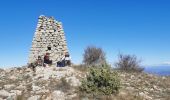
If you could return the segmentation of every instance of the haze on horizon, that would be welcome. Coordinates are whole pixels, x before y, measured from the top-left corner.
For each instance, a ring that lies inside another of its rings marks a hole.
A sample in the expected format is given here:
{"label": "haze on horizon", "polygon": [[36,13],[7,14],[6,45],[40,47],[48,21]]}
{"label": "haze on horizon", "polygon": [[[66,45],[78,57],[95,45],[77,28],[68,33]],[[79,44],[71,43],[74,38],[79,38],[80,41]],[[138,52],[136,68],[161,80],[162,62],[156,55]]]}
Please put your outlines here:
{"label": "haze on horizon", "polygon": [[73,63],[81,63],[84,50],[87,46],[92,45],[103,48],[106,53],[107,58],[109,63],[113,63],[117,60],[117,56],[119,52],[126,54],[135,54],[137,57],[142,59],[142,65],[153,65],[170,64],[170,45],[169,47],[170,39],[170,1],[166,0],[143,0],[139,1],[133,0],[99,0],[84,0],[86,1],[74,0],[70,1],[66,0],[43,0],[28,0],[30,1],[16,0],[11,1],[10,0],[0,1],[0,10],[1,14],[0,19],[0,47],[1,45],[0,54],[1,54],[0,61],[0,68],[9,67],[13,67],[27,64],[29,52],[31,45],[32,40],[38,20],[39,15],[52,16],[57,20],[61,21],[63,25],[66,36],[68,46]]}

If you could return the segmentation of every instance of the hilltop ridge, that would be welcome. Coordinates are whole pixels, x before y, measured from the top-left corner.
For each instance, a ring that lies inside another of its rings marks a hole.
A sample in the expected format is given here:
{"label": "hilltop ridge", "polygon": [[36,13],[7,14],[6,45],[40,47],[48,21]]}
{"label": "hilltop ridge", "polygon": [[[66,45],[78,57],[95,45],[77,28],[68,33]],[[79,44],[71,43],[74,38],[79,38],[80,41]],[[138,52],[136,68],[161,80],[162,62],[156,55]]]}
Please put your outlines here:
{"label": "hilltop ridge", "polygon": [[[85,98],[86,97],[81,97],[79,93],[78,88],[81,84],[81,79],[85,78],[86,76],[86,72],[81,71],[76,68],[72,67],[65,67],[59,68],[61,67],[50,66],[52,67],[37,67],[35,73],[32,69],[24,67],[22,68],[12,68],[3,70],[2,68],[0,71],[0,100],[54,100],[84,100]],[[121,88],[118,95],[112,96],[110,97],[113,98],[108,100],[112,100],[145,100],[153,100],[157,99],[162,100],[168,100],[170,97],[169,92],[170,94],[170,77],[163,77],[150,74],[142,73],[130,73],[119,71],[118,71],[121,81]],[[99,100],[101,100],[105,98],[106,97],[99,97]],[[87,98],[87,100],[92,100],[89,98]]]}

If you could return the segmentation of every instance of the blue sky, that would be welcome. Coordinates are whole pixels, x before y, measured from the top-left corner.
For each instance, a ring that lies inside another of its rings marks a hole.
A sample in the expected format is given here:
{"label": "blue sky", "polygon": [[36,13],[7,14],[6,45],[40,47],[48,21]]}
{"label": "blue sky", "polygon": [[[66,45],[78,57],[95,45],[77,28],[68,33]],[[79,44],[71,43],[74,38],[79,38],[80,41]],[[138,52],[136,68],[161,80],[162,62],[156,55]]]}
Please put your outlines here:
{"label": "blue sky", "polygon": [[0,62],[0,67],[7,67],[25,65],[27,62],[32,39],[37,24],[37,20],[40,15],[54,16],[56,20],[62,21],[65,32],[69,50],[74,63],[82,63],[82,55],[85,48],[90,45],[94,45],[103,48],[106,53],[108,61],[111,63],[116,62],[118,53],[121,52],[125,54],[134,54],[143,60],[142,65],[150,65],[161,64],[170,62],[170,5],[170,1],[166,0],[1,0],[0,3],[0,45],[0,55],[1,53]]}

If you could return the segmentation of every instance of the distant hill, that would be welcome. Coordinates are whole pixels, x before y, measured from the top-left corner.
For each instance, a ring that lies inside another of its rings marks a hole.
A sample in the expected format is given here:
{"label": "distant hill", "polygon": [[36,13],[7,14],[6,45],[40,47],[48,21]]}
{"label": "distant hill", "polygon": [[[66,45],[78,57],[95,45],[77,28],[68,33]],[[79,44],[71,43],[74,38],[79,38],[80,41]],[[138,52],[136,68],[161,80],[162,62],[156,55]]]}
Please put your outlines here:
{"label": "distant hill", "polygon": [[159,75],[164,76],[170,76],[170,65],[162,65],[158,66],[149,66],[145,67],[145,72]]}

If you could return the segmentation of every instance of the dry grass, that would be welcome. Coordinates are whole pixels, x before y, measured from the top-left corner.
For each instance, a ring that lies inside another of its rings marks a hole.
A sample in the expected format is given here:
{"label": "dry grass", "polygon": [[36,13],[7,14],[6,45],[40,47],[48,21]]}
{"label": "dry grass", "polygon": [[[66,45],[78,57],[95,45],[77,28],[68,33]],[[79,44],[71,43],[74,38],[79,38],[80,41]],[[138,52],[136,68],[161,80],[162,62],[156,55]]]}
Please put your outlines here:
{"label": "dry grass", "polygon": [[57,86],[59,89],[60,90],[64,92],[67,92],[72,89],[71,85],[67,82],[65,77],[64,77],[60,79],[60,82]]}
{"label": "dry grass", "polygon": [[25,100],[26,99],[24,94],[20,94],[22,95],[17,95],[16,100]]}
{"label": "dry grass", "polygon": [[50,81],[47,88],[52,91],[56,90],[60,90],[64,92],[67,92],[73,88],[69,83],[69,82],[66,81],[65,77],[64,77],[59,80],[54,79],[50,79]]}
{"label": "dry grass", "polygon": [[73,65],[72,67],[77,70],[81,72],[83,72],[83,73],[88,71],[89,67],[82,64],[78,65]]}
{"label": "dry grass", "polygon": [[87,98],[89,99],[87,100],[143,100],[145,99],[141,97],[131,93],[127,92],[125,93],[127,94],[122,94],[108,95],[96,95],[82,94],[79,93],[78,96],[73,98],[75,100],[81,100]]}

